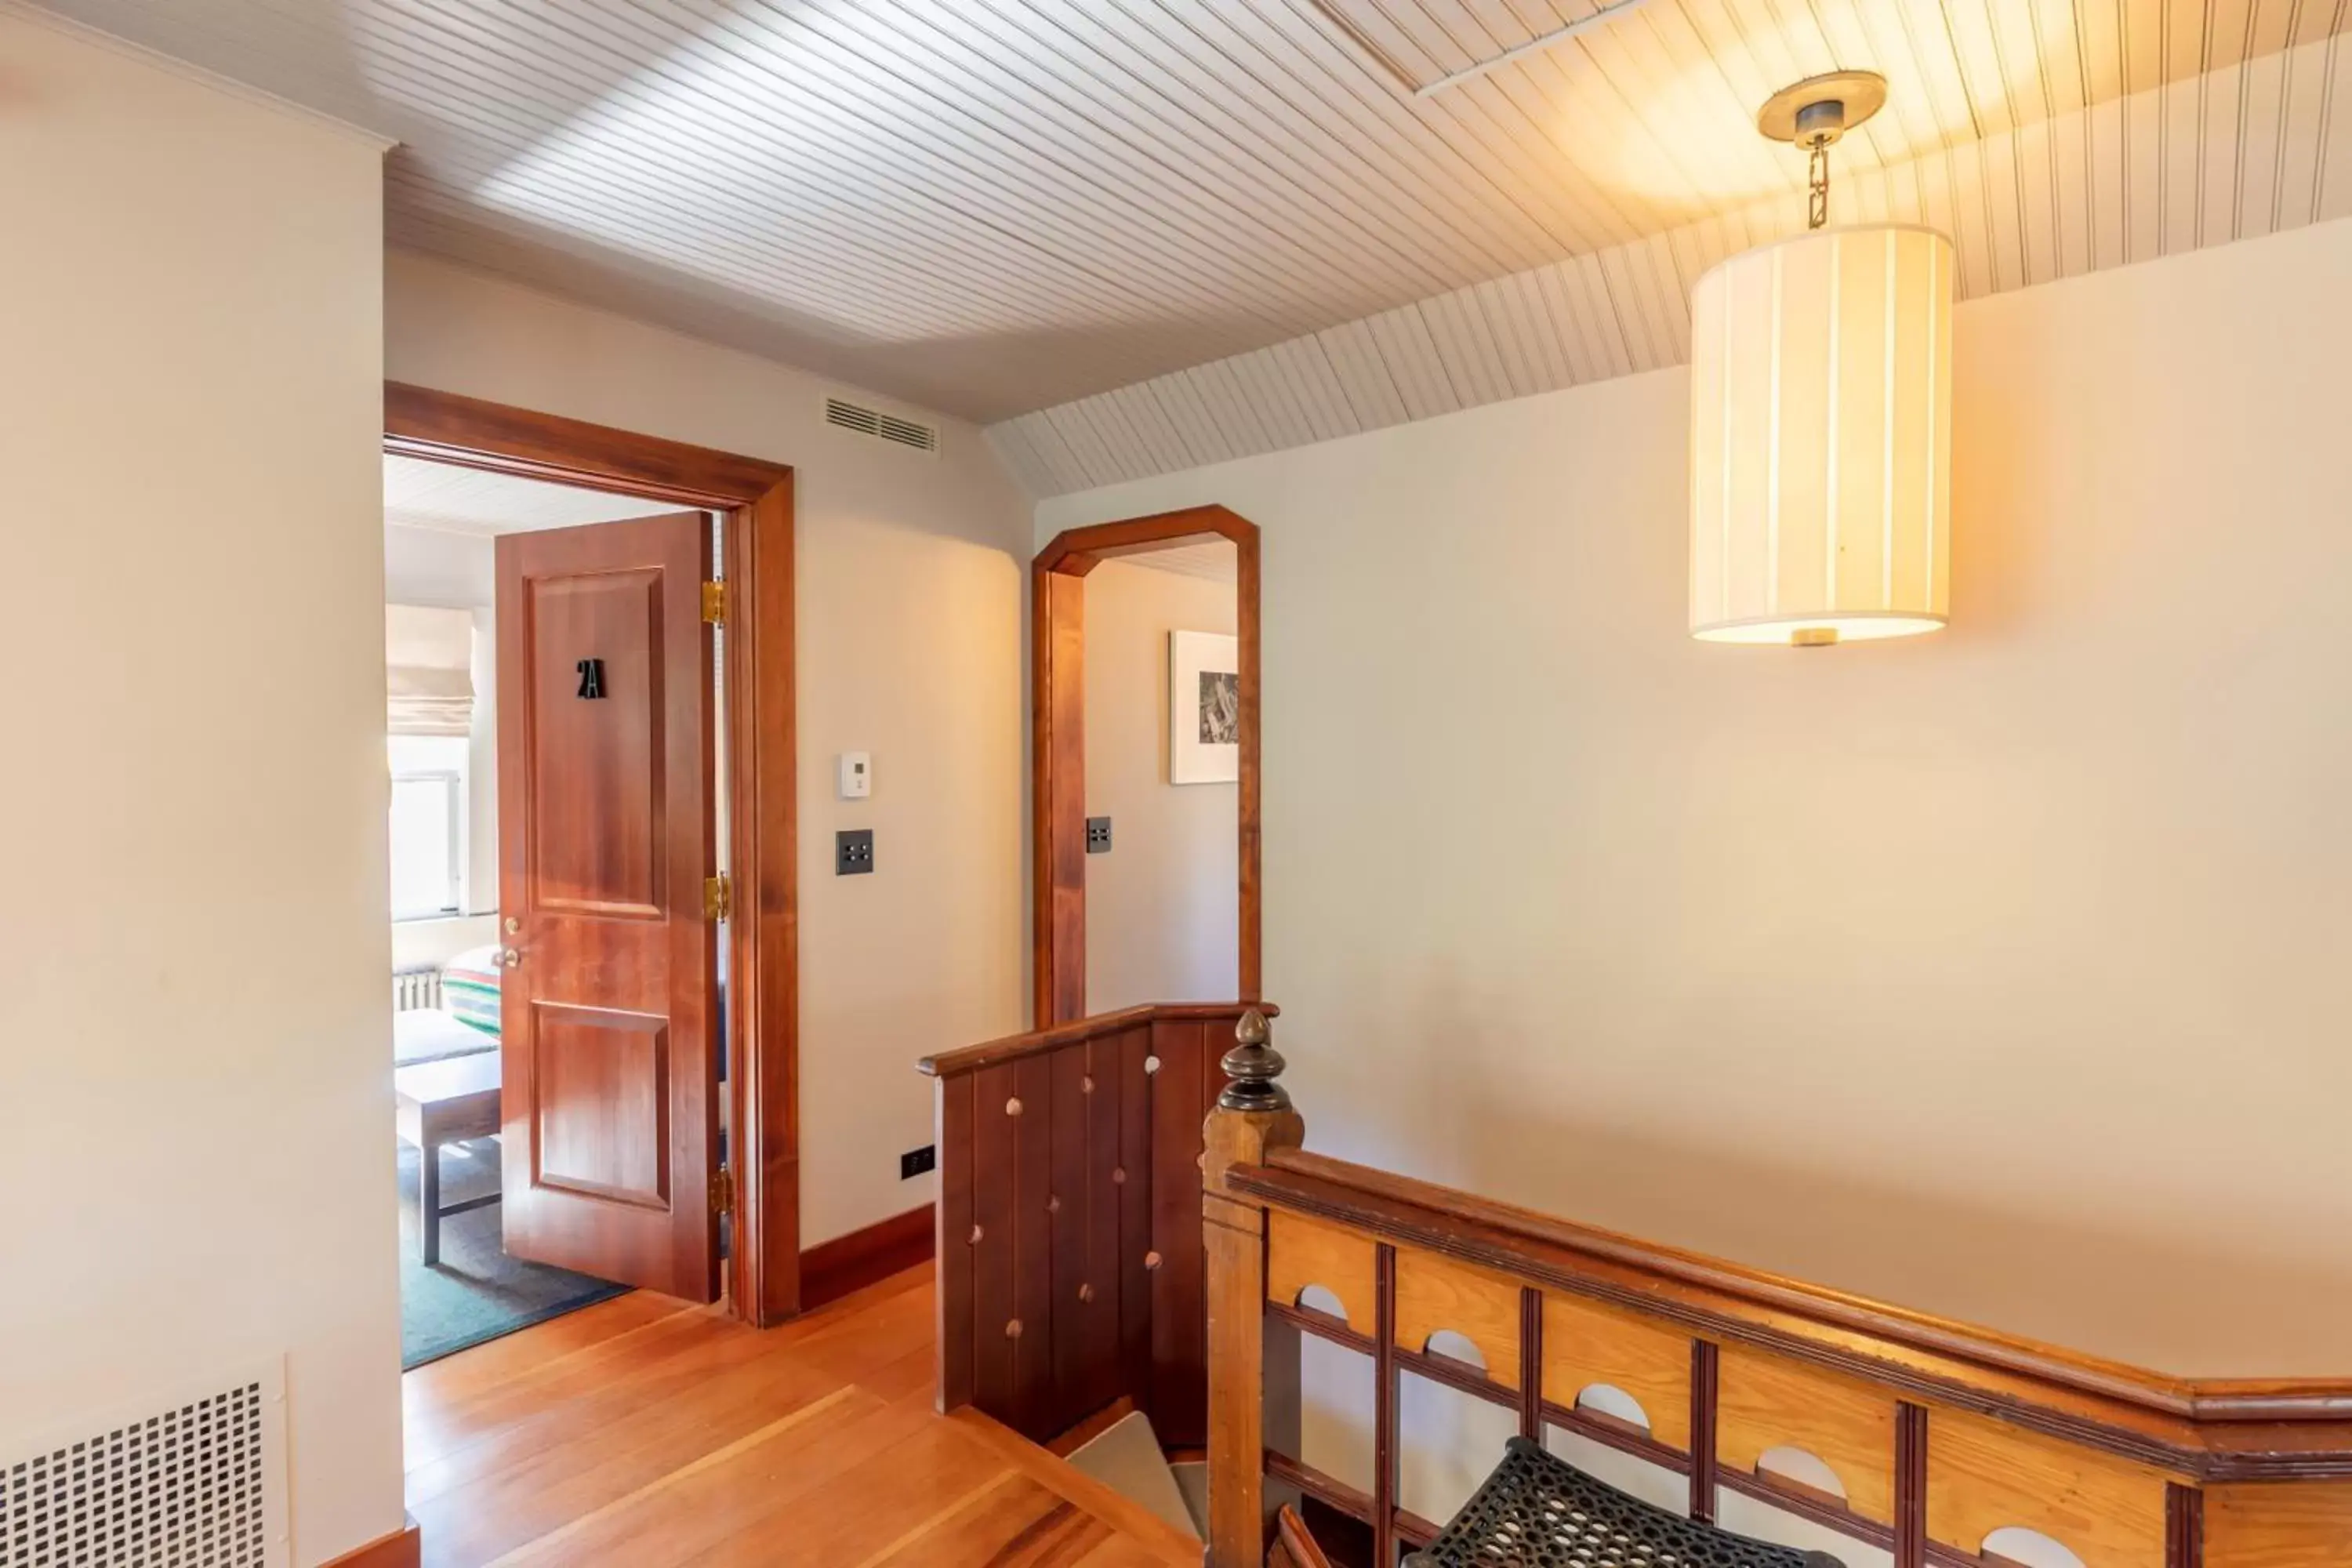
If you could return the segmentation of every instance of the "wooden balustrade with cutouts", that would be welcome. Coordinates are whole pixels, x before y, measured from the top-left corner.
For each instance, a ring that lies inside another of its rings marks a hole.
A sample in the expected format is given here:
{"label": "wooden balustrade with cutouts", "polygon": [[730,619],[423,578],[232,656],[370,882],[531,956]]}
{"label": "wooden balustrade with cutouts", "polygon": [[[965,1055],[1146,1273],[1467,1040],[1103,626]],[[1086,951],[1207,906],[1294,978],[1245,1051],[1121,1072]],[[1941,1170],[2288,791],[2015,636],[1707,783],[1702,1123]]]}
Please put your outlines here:
{"label": "wooden balustrade with cutouts", "polygon": [[1204,1119],[1225,1081],[1218,1065],[1246,1007],[1240,1004],[1142,1005],[926,1058],[919,1068],[935,1079],[937,1130],[938,1401],[942,1411],[970,1405],[1042,1443],[1122,1399],[1149,1414],[1163,1444],[1197,1449],[1205,1441],[1206,1331],[1200,1163]]}
{"label": "wooden balustrade with cutouts", "polygon": [[[1557,1427],[1686,1478],[1688,1514],[1712,1522],[1724,1492],[1738,1492],[1892,1554],[1896,1568],[1999,1568],[1986,1543],[2006,1531],[2030,1531],[2066,1547],[2088,1568],[2352,1568],[2352,1379],[2212,1381],[2166,1376],[1593,1228],[1304,1151],[1304,1125],[1279,1086],[1280,1058],[1250,1023],[1204,1136],[1204,1226],[1208,1299],[1211,1568],[1260,1568],[1267,1560],[1272,1504],[1295,1492],[1368,1525],[1382,1568],[1437,1530],[1398,1503],[1399,1375],[1406,1371],[1517,1413],[1520,1433],[1539,1442]],[[1299,1335],[1314,1336],[1362,1352],[1372,1373],[1373,1480],[1369,1493],[1303,1464],[1298,1445]],[[1842,1494],[1760,1462],[1781,1449],[1802,1449],[1835,1474]],[[1631,1397],[1647,1424],[1593,1408],[1579,1397],[1600,1384]],[[1439,1330],[1465,1337],[1485,1364],[1432,1351]],[[1337,1300],[1338,1310],[1304,1304],[1311,1287]]]}

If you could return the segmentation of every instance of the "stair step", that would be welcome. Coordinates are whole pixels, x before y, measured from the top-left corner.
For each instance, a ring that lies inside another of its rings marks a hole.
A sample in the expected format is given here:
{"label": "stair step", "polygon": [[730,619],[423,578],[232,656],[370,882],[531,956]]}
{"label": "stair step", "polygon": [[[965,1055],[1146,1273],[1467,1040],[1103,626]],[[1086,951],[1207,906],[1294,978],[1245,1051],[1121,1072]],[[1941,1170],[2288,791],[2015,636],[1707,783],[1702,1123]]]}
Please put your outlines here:
{"label": "stair step", "polygon": [[1208,1504],[1208,1466],[1204,1460],[1172,1462],[1171,1468],[1196,1531],[1205,1542],[1207,1531]]}
{"label": "stair step", "polygon": [[956,1410],[948,1417],[992,1447],[1032,1480],[1126,1536],[1167,1568],[1201,1568],[1204,1545],[1188,1524],[1180,1528],[1154,1510],[970,1407]]}
{"label": "stair step", "polygon": [[1198,1542],[1204,1533],[1203,1521],[1194,1515],[1144,1413],[1132,1412],[1070,1453],[1067,1460],[1073,1467],[1147,1510],[1170,1527]]}

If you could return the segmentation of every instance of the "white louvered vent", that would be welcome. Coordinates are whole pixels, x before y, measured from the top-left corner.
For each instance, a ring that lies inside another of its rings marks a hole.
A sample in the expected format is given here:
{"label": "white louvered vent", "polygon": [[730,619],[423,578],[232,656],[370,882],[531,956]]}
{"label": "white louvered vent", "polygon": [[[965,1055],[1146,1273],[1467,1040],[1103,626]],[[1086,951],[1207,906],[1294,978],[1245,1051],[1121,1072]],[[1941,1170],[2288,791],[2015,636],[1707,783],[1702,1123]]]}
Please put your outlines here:
{"label": "white louvered vent", "polygon": [[274,1367],[212,1392],[164,1403],[149,1414],[93,1421],[84,1436],[15,1454],[0,1463],[0,1568],[287,1568],[283,1370]]}
{"label": "white louvered vent", "polygon": [[828,396],[825,406],[826,423],[927,452],[935,452],[939,446],[939,431],[934,427],[840,399]]}

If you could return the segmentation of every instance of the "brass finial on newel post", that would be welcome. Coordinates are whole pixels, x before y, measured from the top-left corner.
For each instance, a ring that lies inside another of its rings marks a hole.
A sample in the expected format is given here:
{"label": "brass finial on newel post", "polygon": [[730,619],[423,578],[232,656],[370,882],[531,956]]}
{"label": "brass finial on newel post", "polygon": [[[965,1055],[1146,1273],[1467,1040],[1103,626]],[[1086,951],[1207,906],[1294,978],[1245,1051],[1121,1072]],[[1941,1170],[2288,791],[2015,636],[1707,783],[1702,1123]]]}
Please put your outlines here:
{"label": "brass finial on newel post", "polygon": [[1281,1111],[1292,1109],[1288,1094],[1276,1081],[1287,1064],[1283,1057],[1270,1046],[1270,1022],[1254,1007],[1244,1014],[1235,1028],[1236,1046],[1222,1058],[1221,1066],[1231,1080],[1218,1098],[1219,1108],[1237,1111]]}

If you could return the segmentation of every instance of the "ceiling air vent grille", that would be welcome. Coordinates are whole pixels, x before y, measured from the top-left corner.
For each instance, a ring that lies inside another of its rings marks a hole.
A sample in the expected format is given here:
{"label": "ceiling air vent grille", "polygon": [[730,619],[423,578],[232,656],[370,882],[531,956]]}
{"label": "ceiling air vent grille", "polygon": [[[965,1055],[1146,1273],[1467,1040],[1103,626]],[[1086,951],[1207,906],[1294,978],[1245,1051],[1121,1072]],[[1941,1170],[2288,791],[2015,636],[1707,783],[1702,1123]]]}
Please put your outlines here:
{"label": "ceiling air vent grille", "polygon": [[827,424],[930,453],[939,448],[939,432],[935,427],[901,418],[872,408],[829,396],[824,406]]}

